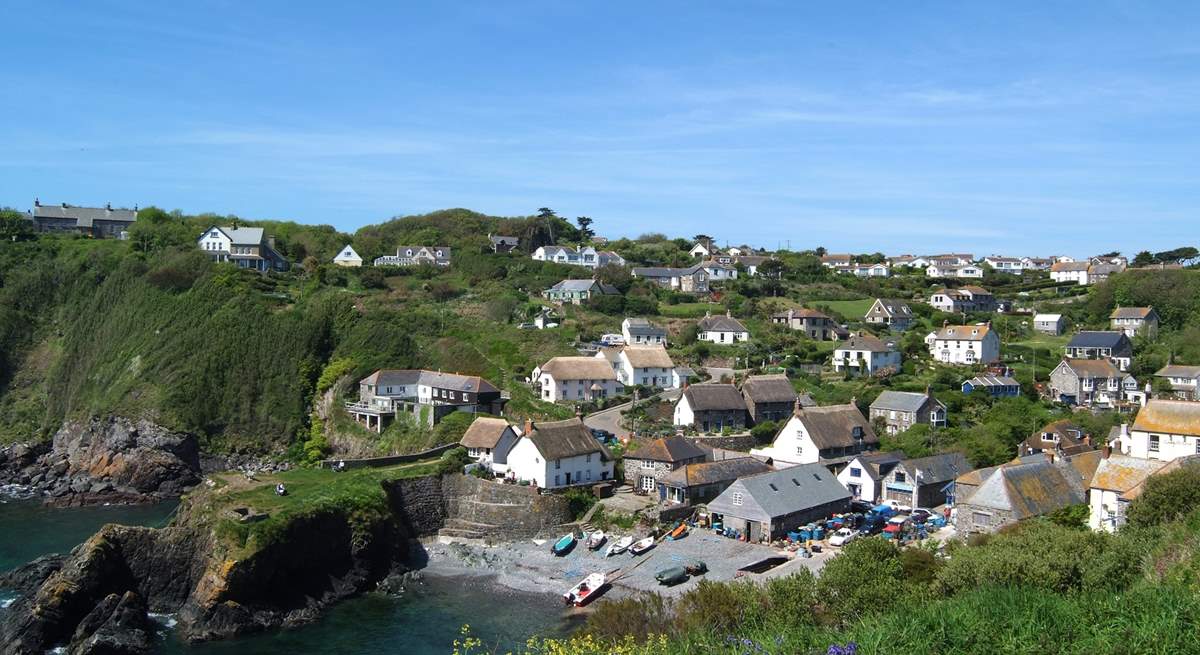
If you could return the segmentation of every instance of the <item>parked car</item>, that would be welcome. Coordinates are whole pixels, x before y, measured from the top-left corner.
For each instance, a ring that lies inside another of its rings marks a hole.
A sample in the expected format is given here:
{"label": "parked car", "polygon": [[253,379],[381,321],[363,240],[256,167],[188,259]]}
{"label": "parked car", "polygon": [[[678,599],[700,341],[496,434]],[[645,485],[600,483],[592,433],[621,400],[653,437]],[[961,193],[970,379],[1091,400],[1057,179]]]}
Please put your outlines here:
{"label": "parked car", "polygon": [[832,535],[829,540],[829,544],[832,546],[844,546],[857,538],[858,534],[857,532],[849,528],[841,528]]}
{"label": "parked car", "polygon": [[892,499],[887,499],[882,501],[882,504],[892,507],[895,512],[902,512],[906,513],[912,510],[911,506],[903,504],[896,500]]}
{"label": "parked car", "polygon": [[923,523],[936,514],[931,511],[923,508],[916,508],[910,514],[912,520],[917,523]]}
{"label": "parked car", "polygon": [[604,346],[617,346],[624,345],[624,337],[620,334],[605,334],[600,337],[599,343]]}
{"label": "parked car", "polygon": [[902,533],[905,526],[909,519],[907,516],[894,516],[888,520],[886,526],[883,528],[883,532],[895,535]]}
{"label": "parked car", "polygon": [[872,509],[873,505],[869,502],[861,500],[852,500],[850,506],[852,512],[864,513],[868,512]]}
{"label": "parked car", "polygon": [[611,432],[605,430],[593,428],[591,431],[592,435],[599,441],[607,445],[617,441],[616,436]]}

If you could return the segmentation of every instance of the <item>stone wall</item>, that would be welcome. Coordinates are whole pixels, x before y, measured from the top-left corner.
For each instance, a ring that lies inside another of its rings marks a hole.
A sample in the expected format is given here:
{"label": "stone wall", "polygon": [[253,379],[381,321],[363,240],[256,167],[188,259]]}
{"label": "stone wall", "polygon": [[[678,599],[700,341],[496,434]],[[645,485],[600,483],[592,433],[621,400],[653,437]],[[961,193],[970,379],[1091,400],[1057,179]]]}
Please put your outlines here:
{"label": "stone wall", "polygon": [[753,437],[750,433],[723,436],[705,436],[691,437],[697,446],[713,448],[719,448],[747,452],[757,445]]}
{"label": "stone wall", "polygon": [[412,537],[432,536],[452,522],[468,522],[473,529],[489,538],[500,540],[527,538],[551,532],[551,528],[572,521],[567,499],[560,495],[539,493],[531,487],[507,485],[463,475],[445,475],[402,480],[384,483],[392,508],[402,528]]}

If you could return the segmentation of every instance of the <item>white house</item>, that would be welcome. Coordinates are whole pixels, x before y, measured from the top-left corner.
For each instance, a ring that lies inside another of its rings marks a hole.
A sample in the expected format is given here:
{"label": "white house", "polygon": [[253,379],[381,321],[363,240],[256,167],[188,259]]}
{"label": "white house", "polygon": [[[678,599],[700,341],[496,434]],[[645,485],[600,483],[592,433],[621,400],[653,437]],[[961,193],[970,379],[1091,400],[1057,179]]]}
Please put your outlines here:
{"label": "white house", "polygon": [[548,402],[571,401],[581,402],[609,397],[620,393],[622,387],[611,364],[603,358],[576,356],[570,357],[555,357],[533,371],[533,382],[540,390],[540,398]]}
{"label": "white house", "polygon": [[965,278],[978,279],[984,276],[983,271],[980,267],[972,265],[960,265],[932,264],[926,268],[926,276],[934,278]]}
{"label": "white house", "polygon": [[992,330],[989,324],[977,324],[975,325],[947,325],[927,336],[925,341],[933,358],[938,362],[961,365],[988,364],[999,360],[1000,343],[996,332]]}
{"label": "white house", "polygon": [[610,264],[625,266],[626,262],[620,255],[611,251],[598,251],[589,245],[578,249],[560,246],[540,246],[531,256],[532,260],[547,261],[570,265],[581,266],[594,269]]}
{"label": "white house", "polygon": [[1060,257],[1060,261],[1052,265],[1050,269],[1050,275],[1051,279],[1057,282],[1074,282],[1080,285],[1088,285],[1090,281],[1089,273],[1091,265],[1090,262],[1061,261]]}
{"label": "white house", "polygon": [[519,481],[529,481],[544,489],[553,489],[590,484],[611,479],[614,474],[614,458],[592,434],[579,418],[560,421],[537,423],[527,420],[525,429],[509,452],[507,458],[509,475]]}
{"label": "white house", "polygon": [[861,454],[851,460],[836,476],[839,483],[851,493],[854,499],[873,503],[882,498],[882,480],[906,456],[901,452],[874,452]]}
{"label": "white house", "polygon": [[1033,319],[1035,331],[1053,335],[1061,335],[1065,326],[1065,320],[1061,314],[1036,314]]}
{"label": "white house", "polygon": [[750,340],[750,335],[747,329],[741,322],[734,318],[728,313],[723,316],[712,316],[708,314],[697,323],[698,332],[697,336],[699,340],[722,344],[731,344]]}
{"label": "white house", "polygon": [[619,382],[626,386],[639,385],[661,389],[673,387],[675,382],[674,365],[664,346],[649,346],[643,345],[609,349],[603,349],[595,356],[609,362],[616,372]]}
{"label": "white house", "polygon": [[1146,459],[1117,454],[1112,454],[1101,459],[1091,479],[1088,492],[1089,510],[1089,525],[1093,530],[1114,532],[1124,525],[1129,504],[1138,495],[1148,479],[1170,464],[1156,459]]}
{"label": "white house", "polygon": [[1000,273],[1019,274],[1025,270],[1032,268],[1032,261],[1028,258],[1018,258],[993,255],[984,258],[983,262],[991,266],[993,270]]}
{"label": "white house", "polygon": [[711,282],[731,280],[737,279],[738,275],[737,267],[731,265],[710,260],[698,264],[708,275]]}
{"label": "white house", "polygon": [[836,372],[848,371],[858,375],[873,375],[882,370],[889,368],[898,373],[901,369],[901,353],[894,338],[882,340],[866,332],[859,332],[839,344],[833,353],[833,365]]}
{"label": "white house", "polygon": [[353,248],[350,244],[345,246],[333,260],[335,265],[346,267],[361,267],[363,264],[363,260]]}
{"label": "white house", "polygon": [[711,242],[707,243],[703,242],[697,242],[688,253],[694,258],[702,258],[706,259],[719,252],[719,249],[714,246]]}
{"label": "white house", "polygon": [[625,318],[622,323],[622,335],[626,345],[660,345],[665,347],[667,343],[667,333],[666,329],[652,323],[644,318]]}
{"label": "white house", "polygon": [[875,264],[856,264],[849,267],[846,271],[851,273],[858,277],[890,277],[890,270],[885,264],[879,263]]}
{"label": "white house", "polygon": [[1120,444],[1122,453],[1134,457],[1168,461],[1187,456],[1200,454],[1200,403],[1180,400],[1152,399],[1140,410],[1130,431],[1128,442]]}
{"label": "white house", "polygon": [[478,417],[471,424],[460,440],[460,444],[466,448],[470,457],[483,466],[501,475],[508,470],[508,455],[518,438],[517,432],[504,418]]}
{"label": "white house", "polygon": [[878,448],[879,440],[853,400],[850,404],[819,407],[797,407],[792,416],[776,435],[770,447],[751,450],[752,455],[772,458],[777,466],[793,464],[821,463],[831,465],[847,462],[855,456]]}
{"label": "white house", "polygon": [[264,235],[263,228],[212,226],[197,239],[197,246],[209,256],[212,261],[231,263],[240,268],[251,269],[262,272],[286,270],[288,265],[286,259],[276,250],[274,237]]}

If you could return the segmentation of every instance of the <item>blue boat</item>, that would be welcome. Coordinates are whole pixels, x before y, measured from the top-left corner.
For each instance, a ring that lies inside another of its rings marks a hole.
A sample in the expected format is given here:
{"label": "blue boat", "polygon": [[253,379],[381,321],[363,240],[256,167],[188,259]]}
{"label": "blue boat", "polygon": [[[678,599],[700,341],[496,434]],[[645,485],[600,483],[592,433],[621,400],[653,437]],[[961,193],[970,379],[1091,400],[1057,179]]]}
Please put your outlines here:
{"label": "blue boat", "polygon": [[563,536],[552,545],[552,553],[557,556],[564,556],[572,550],[576,542],[576,538],[574,534],[568,534]]}

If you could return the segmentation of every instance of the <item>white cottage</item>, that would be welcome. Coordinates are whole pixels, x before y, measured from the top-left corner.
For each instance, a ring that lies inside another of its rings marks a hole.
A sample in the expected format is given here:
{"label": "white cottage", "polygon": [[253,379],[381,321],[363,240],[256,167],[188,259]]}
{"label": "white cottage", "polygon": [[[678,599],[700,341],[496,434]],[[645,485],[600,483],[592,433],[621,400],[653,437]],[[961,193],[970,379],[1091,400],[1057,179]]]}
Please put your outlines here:
{"label": "white cottage", "polygon": [[1151,399],[1139,412],[1131,429],[1127,442],[1121,444],[1122,453],[1135,457],[1169,461],[1187,456],[1200,454],[1200,403],[1191,401]]}
{"label": "white cottage", "polygon": [[697,323],[698,332],[697,336],[699,340],[722,344],[730,344],[749,340],[750,336],[747,328],[741,322],[734,318],[728,313],[723,316],[715,316],[707,315]]}
{"label": "white cottage", "polygon": [[571,357],[555,357],[533,371],[533,382],[540,390],[541,399],[549,402],[570,401],[583,402],[612,396],[621,392],[622,386],[613,367],[607,359],[594,357],[575,356]]}
{"label": "white cottage", "polygon": [[751,450],[752,455],[772,458],[776,464],[792,464],[821,463],[833,466],[846,463],[858,454],[879,449],[879,439],[853,400],[850,404],[819,407],[802,407],[798,405],[793,415],[778,433],[769,447]]}
{"label": "white cottage", "polygon": [[363,264],[363,260],[349,243],[343,248],[333,260],[334,265],[346,267],[361,267]]}
{"label": "white cottage", "polygon": [[483,466],[499,474],[508,472],[508,455],[519,437],[514,429],[504,418],[478,417],[471,424],[460,440],[460,445],[466,448],[470,457]]}
{"label": "white cottage", "polygon": [[988,364],[999,360],[1000,341],[996,333],[989,324],[975,325],[946,325],[936,332],[932,332],[926,337],[925,341],[930,353],[935,360],[942,363],[962,365]]}
{"label": "white cottage", "polygon": [[519,481],[528,481],[543,489],[555,489],[595,483],[613,479],[614,473],[614,459],[578,417],[561,421],[537,423],[527,420],[523,433],[507,455],[509,476]]}
{"label": "white cottage", "polygon": [[833,353],[832,361],[836,372],[849,372],[856,375],[871,376],[886,369],[899,373],[901,369],[901,354],[895,338],[880,339],[866,332],[861,332],[840,343]]}

